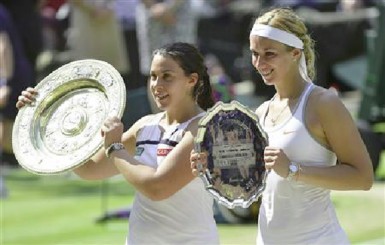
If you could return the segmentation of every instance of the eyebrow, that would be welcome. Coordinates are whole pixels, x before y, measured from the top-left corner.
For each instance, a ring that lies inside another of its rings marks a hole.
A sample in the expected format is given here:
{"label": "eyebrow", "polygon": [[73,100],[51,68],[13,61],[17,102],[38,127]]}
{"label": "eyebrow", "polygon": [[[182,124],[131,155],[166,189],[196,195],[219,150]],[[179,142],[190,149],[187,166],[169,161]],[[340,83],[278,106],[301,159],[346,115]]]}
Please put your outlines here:
{"label": "eyebrow", "polygon": [[[172,73],[175,71],[170,70],[166,69],[168,70],[161,70],[160,73],[167,73],[168,72]],[[154,71],[150,71],[150,74],[154,74]]]}

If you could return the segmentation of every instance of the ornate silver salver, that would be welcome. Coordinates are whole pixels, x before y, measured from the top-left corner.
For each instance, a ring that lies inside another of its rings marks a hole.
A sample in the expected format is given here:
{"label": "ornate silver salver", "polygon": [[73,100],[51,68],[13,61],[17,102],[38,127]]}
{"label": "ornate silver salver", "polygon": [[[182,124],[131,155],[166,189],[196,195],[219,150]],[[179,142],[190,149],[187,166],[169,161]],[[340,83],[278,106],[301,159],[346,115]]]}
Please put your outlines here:
{"label": "ornate silver salver", "polygon": [[212,108],[208,112],[200,121],[195,145],[195,152],[207,152],[207,167],[201,174],[207,190],[216,198],[219,203],[229,208],[240,207],[246,208],[259,198],[265,187],[265,181],[267,173],[265,169],[263,154],[265,146],[267,146],[267,137],[260,126],[255,113],[238,102],[233,101],[230,103],[225,103],[219,102]]}
{"label": "ornate silver salver", "polygon": [[35,102],[31,105],[25,106],[19,111],[14,124],[12,141],[14,153],[20,165],[25,169],[36,174],[58,174],[75,168],[84,163],[102,147],[103,141],[100,130],[103,122],[109,116],[117,116],[121,118],[124,111],[126,99],[126,90],[123,79],[117,70],[109,64],[102,61],[89,59],[76,61],[66,64],[54,71],[42,80],[35,88],[38,92]]}

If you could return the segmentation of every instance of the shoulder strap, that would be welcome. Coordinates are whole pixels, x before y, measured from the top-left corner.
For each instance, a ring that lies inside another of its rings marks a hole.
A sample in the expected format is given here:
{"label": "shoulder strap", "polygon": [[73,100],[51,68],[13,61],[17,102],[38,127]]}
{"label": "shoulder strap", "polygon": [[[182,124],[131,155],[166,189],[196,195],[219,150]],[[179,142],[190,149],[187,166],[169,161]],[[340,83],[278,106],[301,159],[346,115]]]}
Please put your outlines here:
{"label": "shoulder strap", "polygon": [[304,108],[307,100],[310,93],[313,89],[314,88],[314,84],[310,83],[309,84],[306,88],[301,95],[301,97],[299,103],[297,107],[296,113],[301,113],[299,114],[303,115]]}

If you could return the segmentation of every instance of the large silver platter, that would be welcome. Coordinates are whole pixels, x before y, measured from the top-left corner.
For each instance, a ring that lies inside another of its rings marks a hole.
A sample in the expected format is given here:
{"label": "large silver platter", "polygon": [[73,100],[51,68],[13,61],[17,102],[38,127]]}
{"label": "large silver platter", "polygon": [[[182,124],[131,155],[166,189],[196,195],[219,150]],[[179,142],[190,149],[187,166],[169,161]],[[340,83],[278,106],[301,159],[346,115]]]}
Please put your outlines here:
{"label": "large silver platter", "polygon": [[123,79],[117,70],[109,64],[102,61],[89,59],[71,62],[55,70],[34,87],[38,92],[35,102],[31,105],[23,107],[18,113],[14,123],[12,141],[14,153],[20,165],[25,169],[36,174],[59,174],[75,168],[84,163],[102,147],[103,141],[100,131],[103,122],[109,116],[117,116],[121,118],[123,114],[126,100],[126,91]]}
{"label": "large silver platter", "polygon": [[219,102],[212,108],[208,112],[205,116],[200,119],[198,129],[197,135],[195,139],[195,152],[207,152],[207,168],[200,174],[207,190],[214,196],[219,203],[231,209],[237,207],[248,208],[253,202],[257,201],[265,187],[266,171],[263,157],[264,149],[267,145],[267,136],[260,126],[256,114],[239,102],[233,101],[230,103],[225,103]]}

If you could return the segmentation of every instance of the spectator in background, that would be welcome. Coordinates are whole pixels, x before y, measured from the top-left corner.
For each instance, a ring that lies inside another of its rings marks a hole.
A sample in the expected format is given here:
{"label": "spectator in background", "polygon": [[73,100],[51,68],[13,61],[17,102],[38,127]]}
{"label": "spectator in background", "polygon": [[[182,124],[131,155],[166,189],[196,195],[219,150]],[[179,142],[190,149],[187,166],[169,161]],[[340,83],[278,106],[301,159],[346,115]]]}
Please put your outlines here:
{"label": "spectator in background", "polygon": [[192,0],[140,0],[137,10],[136,16],[139,45],[139,49],[141,60],[141,72],[146,75],[149,75],[150,61],[153,52],[156,48],[172,42],[179,41],[187,42],[196,44],[197,38],[197,34],[196,30],[197,26],[197,16],[192,5]]}
{"label": "spectator in background", "polygon": [[[140,62],[140,67],[141,73],[147,77],[149,74],[150,64],[150,60],[152,56],[152,52],[157,48],[166,44],[176,42],[188,42],[194,44],[197,42],[197,16],[192,3],[193,0],[141,0],[137,6],[136,19],[139,46]],[[150,97],[152,111],[158,111],[158,109]]]}
{"label": "spectator in background", "polygon": [[334,5],[335,5],[338,0],[333,1],[317,0],[263,0],[263,3],[264,7],[274,6],[275,7],[289,7],[293,9],[296,9],[302,7],[306,7],[313,8],[318,10],[322,10],[322,6],[329,5],[327,6]]}
{"label": "spectator in background", "polygon": [[128,90],[134,89],[145,86],[146,78],[141,74],[140,69],[140,62],[138,42],[137,38],[136,21],[136,9],[138,4],[140,0],[116,0],[114,5],[116,16],[120,23],[122,29],[125,42],[126,50],[126,54],[129,60],[130,66],[130,71],[127,77],[126,86]]}
{"label": "spectator in background", "polygon": [[72,59],[76,60],[83,59],[96,59],[104,61],[112,65],[124,76],[129,72],[129,65],[126,53],[126,49],[120,25],[116,18],[114,10],[114,0],[100,0],[96,1],[90,0],[69,0],[71,8],[70,22],[68,42]]}
{"label": "spectator in background", "polygon": [[68,26],[68,7],[67,0],[44,0],[40,12],[43,23],[43,32],[44,46],[44,50],[53,52],[60,51],[64,51],[66,47],[66,38],[65,33]]}
{"label": "spectator in background", "polygon": [[1,171],[0,178],[0,198],[5,198],[8,193],[3,179],[4,167],[9,166],[14,167],[18,165],[12,150],[12,142],[11,140],[13,124],[17,114],[17,110],[14,105],[14,101],[16,101],[23,88],[30,86],[34,83],[32,72],[32,68],[24,52],[22,43],[16,27],[7,9],[0,3],[0,167]]}
{"label": "spectator in background", "polygon": [[213,93],[213,97],[216,102],[221,101],[227,103],[231,102],[235,98],[234,89],[234,85],[230,77],[226,74],[225,70],[216,56],[212,54],[205,55],[205,63],[207,67],[209,75]]}
{"label": "spectator in background", "polygon": [[122,119],[125,127],[127,129],[131,127],[135,121],[144,116],[151,113],[151,109],[146,87],[146,76],[143,75],[140,70],[140,60],[136,26],[136,9],[140,0],[115,0],[115,13],[121,25],[123,33],[126,48],[126,52],[130,65],[130,71],[124,78],[127,90],[127,105]]}
{"label": "spectator in background", "polygon": [[42,23],[40,13],[40,7],[44,0],[0,0],[0,3],[6,8],[10,15],[14,24],[16,32],[18,32],[19,38],[26,57],[32,68],[33,79],[36,81],[37,75],[35,69],[37,59],[43,48]]}
{"label": "spectator in background", "polygon": [[67,51],[67,34],[69,23],[70,8],[66,0],[43,0],[40,9],[40,13],[42,21],[43,37],[43,50],[38,57],[36,67],[37,77],[37,81],[40,81],[54,70],[70,61],[70,58]]}

